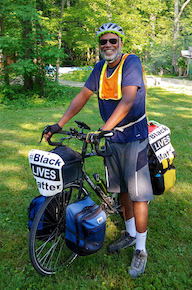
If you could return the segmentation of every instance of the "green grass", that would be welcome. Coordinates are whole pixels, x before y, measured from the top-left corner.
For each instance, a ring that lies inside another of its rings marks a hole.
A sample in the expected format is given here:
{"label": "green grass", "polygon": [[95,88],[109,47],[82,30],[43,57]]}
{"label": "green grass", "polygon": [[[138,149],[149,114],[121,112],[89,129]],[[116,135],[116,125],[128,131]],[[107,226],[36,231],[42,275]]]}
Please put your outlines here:
{"label": "green grass", "polygon": [[60,78],[64,80],[76,81],[81,82],[85,82],[88,78],[92,70],[90,67],[84,68],[80,70],[77,70],[67,73],[61,75]]}
{"label": "green grass", "polygon": [[[68,289],[96,289],[119,290],[132,289],[136,290],[147,289],[155,289],[164,290],[171,289],[186,290],[192,289],[192,238],[191,234],[192,224],[192,145],[192,95],[179,91],[170,91],[159,88],[149,88],[148,93],[148,117],[170,127],[172,133],[171,137],[172,143],[179,157],[174,161],[177,171],[177,180],[175,186],[168,192],[161,196],[155,196],[149,207],[148,236],[147,240],[148,260],[145,275],[138,279],[134,280],[129,277],[127,273],[132,257],[133,248],[123,250],[118,254],[108,254],[107,246],[119,236],[121,231],[124,227],[122,222],[114,223],[112,219],[108,219],[105,243],[100,252],[91,256],[78,258],[69,268],[60,270],[54,277],[42,277],[38,275],[31,265],[28,253],[28,226],[27,209],[31,200],[39,194],[27,160],[28,152],[33,148],[38,148],[44,150],[50,150],[49,146],[44,141],[39,145],[42,129],[45,125],[57,122],[67,107],[73,96],[77,92],[67,87],[68,97],[64,94],[53,101],[41,99],[34,102],[24,108],[19,102],[10,108],[4,105],[0,107],[0,190],[0,289],[20,290],[55,289],[59,290]],[[81,112],[71,120],[66,128],[75,126],[74,120],[81,120],[90,125],[93,130],[101,126],[102,121],[99,115],[96,96],[93,96]],[[87,161],[86,169],[90,173],[96,171],[104,176],[101,158],[95,157]],[[70,143],[77,148],[78,144],[73,141]]]}

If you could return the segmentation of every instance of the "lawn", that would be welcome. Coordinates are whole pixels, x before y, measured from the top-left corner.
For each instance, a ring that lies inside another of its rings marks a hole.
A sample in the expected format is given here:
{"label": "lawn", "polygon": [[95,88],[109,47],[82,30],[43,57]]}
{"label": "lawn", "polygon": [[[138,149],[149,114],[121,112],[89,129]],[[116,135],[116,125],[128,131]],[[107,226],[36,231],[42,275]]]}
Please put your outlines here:
{"label": "lawn", "polygon": [[[129,248],[115,254],[109,254],[106,247],[118,237],[123,229],[123,224],[120,220],[116,223],[113,219],[108,219],[105,243],[100,252],[91,256],[78,258],[69,268],[60,270],[54,277],[43,277],[38,275],[31,265],[28,253],[28,224],[27,209],[31,200],[39,194],[28,162],[28,152],[33,148],[38,148],[44,150],[50,150],[49,145],[43,141],[40,146],[38,143],[40,139],[42,130],[45,125],[57,122],[73,97],[61,97],[56,101],[49,103],[45,100],[37,101],[24,108],[16,105],[9,108],[5,106],[0,106],[0,188],[1,192],[0,199],[0,227],[1,231],[0,240],[0,289],[21,290],[54,289],[58,290],[69,289],[94,289],[119,290],[132,289],[136,290],[147,289],[155,289],[164,290],[171,289],[186,290],[192,289],[192,188],[192,95],[186,92],[167,90],[158,87],[148,89],[147,113],[150,120],[155,120],[168,126],[171,130],[171,141],[178,155],[174,162],[177,170],[177,180],[175,186],[168,192],[160,196],[155,196],[149,207],[148,237],[147,242],[148,260],[145,274],[140,278],[135,280],[129,277],[127,273],[132,257],[133,248]],[[99,114],[96,96],[93,96],[81,112],[69,122],[68,127],[75,126],[74,120],[81,120],[88,124],[93,130],[98,129],[103,124]],[[104,176],[101,158],[96,157],[87,162],[86,168],[89,173],[96,171]],[[71,146],[79,146],[72,141]]]}

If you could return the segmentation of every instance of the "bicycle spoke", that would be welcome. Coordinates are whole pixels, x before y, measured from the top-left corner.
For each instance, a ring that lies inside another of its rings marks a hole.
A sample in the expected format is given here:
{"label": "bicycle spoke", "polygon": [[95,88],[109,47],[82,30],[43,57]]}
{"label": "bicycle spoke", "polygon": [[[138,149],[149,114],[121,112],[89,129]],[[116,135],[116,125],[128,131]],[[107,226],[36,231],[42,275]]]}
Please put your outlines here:
{"label": "bicycle spoke", "polygon": [[[30,234],[29,244],[29,248],[30,258],[33,265],[37,272],[43,275],[48,275],[55,274],[56,270],[63,266],[67,267],[76,259],[78,255],[72,252],[67,246],[65,242],[65,214],[66,206],[70,203],[74,201],[78,195],[79,189],[79,185],[71,185],[62,192],[55,196],[46,199],[44,203],[37,213],[32,226]],[[82,190],[85,195],[89,194],[84,187]],[[44,232],[41,232],[42,224]]]}

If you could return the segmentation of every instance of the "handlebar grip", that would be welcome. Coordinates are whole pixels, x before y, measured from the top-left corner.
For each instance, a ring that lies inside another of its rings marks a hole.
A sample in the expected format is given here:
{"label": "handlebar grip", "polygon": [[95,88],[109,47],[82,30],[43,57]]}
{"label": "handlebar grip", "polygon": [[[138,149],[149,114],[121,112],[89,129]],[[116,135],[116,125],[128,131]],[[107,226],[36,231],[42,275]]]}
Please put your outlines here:
{"label": "handlebar grip", "polygon": [[52,142],[50,138],[51,138],[50,136],[47,140],[49,145],[54,146],[62,146],[62,142]]}
{"label": "handlebar grip", "polygon": [[106,130],[108,131],[101,131],[96,137],[96,139],[100,139],[104,138],[111,137],[114,135],[114,131],[110,130]]}
{"label": "handlebar grip", "polygon": [[[62,146],[62,142],[52,142],[51,139],[52,136],[50,136],[47,140],[49,145],[54,146]],[[59,132],[55,133],[56,134],[60,134],[71,135],[71,132],[67,131],[60,130]]]}

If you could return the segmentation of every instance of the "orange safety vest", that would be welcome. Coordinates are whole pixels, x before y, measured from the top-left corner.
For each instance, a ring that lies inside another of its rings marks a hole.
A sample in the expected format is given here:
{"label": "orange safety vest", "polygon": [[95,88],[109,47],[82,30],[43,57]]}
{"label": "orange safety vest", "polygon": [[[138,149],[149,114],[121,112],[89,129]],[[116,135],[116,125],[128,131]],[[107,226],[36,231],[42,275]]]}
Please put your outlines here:
{"label": "orange safety vest", "polygon": [[124,54],[121,61],[118,66],[113,73],[108,79],[107,76],[107,62],[104,63],[101,73],[100,77],[99,90],[99,98],[102,99],[108,100],[109,99],[116,100],[120,100],[122,97],[122,91],[121,87],[122,77],[122,68],[125,60],[129,54]]}
{"label": "orange safety vest", "polygon": [[[108,79],[107,76],[107,60],[104,64],[101,73],[100,77],[99,90],[99,98],[103,100],[103,99],[108,100],[110,99],[115,100],[120,100],[122,97],[122,91],[121,87],[122,77],[122,70],[125,59],[131,54],[124,54],[121,61],[118,66],[113,73]],[[147,95],[147,91],[146,74],[144,69],[142,65],[143,77],[146,93]]]}
{"label": "orange safety vest", "polygon": [[[125,59],[131,54],[124,54],[121,61],[118,66],[113,73],[108,79],[107,76],[107,60],[104,64],[101,73],[100,77],[99,90],[99,98],[102,99],[108,100],[109,99],[116,100],[120,100],[122,97],[122,91],[121,87],[122,77],[122,70]],[[142,65],[143,76],[146,92],[147,94],[146,74],[144,69]]]}

